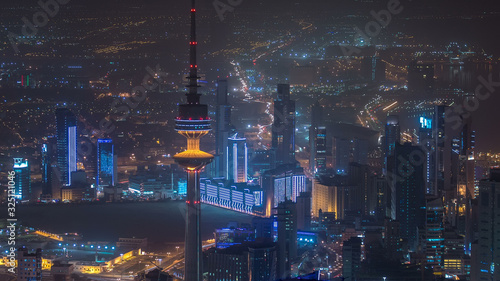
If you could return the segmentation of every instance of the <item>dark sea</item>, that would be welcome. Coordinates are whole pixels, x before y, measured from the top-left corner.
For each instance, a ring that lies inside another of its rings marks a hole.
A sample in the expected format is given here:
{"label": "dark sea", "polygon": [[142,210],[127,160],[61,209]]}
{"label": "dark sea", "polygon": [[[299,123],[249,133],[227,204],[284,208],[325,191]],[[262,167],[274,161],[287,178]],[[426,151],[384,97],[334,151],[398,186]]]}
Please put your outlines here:
{"label": "dark sea", "polygon": [[[108,203],[104,204],[59,204],[37,205],[17,205],[17,218],[24,225],[58,234],[65,233],[77,233],[83,236],[83,241],[116,241],[121,237],[127,237],[146,238],[154,244],[177,243],[184,241],[185,223],[185,201],[169,201],[165,202]],[[202,204],[201,230],[203,240],[211,239],[216,228],[226,227],[229,222],[251,223],[252,216],[220,208]],[[6,212],[0,212],[0,218],[5,218]]]}

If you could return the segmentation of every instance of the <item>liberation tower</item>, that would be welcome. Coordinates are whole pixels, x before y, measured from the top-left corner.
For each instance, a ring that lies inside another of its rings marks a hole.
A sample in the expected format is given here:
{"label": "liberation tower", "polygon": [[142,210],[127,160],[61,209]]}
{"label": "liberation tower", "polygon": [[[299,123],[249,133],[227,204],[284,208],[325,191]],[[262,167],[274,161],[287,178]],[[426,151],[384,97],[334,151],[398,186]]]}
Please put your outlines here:
{"label": "liberation tower", "polygon": [[197,45],[196,36],[196,15],[195,0],[192,0],[191,13],[190,58],[190,71],[187,98],[187,103],[179,106],[179,114],[176,120],[176,124],[175,131],[187,138],[187,150],[183,152],[176,154],[174,158],[178,164],[186,169],[187,173],[186,223],[185,236],[185,269],[184,280],[191,281],[202,281],[202,250],[200,226],[200,171],[213,160],[213,155],[200,150],[200,139],[208,133],[211,129],[207,105],[200,104],[200,95],[198,92],[198,80],[196,56],[196,49]]}

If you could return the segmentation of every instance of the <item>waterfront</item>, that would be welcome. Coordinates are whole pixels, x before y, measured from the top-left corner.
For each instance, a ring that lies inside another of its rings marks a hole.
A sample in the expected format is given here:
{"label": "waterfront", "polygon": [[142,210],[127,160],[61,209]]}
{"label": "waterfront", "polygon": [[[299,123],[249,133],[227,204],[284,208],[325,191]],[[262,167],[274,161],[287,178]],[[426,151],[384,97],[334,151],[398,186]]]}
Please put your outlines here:
{"label": "waterfront", "polygon": [[[37,205],[19,205],[17,212],[18,219],[24,224],[31,227],[38,228],[54,233],[80,233],[85,241],[117,241],[119,237],[129,237],[146,238],[153,243],[178,243],[184,241],[184,231],[185,223],[184,219],[185,205],[184,201],[168,201],[164,202],[109,203],[103,204],[59,204]],[[212,238],[214,229],[227,226],[228,222],[251,223],[252,216],[208,205],[202,203],[202,217],[201,221],[202,239],[206,240]],[[5,218],[6,212],[0,212],[0,218]]]}

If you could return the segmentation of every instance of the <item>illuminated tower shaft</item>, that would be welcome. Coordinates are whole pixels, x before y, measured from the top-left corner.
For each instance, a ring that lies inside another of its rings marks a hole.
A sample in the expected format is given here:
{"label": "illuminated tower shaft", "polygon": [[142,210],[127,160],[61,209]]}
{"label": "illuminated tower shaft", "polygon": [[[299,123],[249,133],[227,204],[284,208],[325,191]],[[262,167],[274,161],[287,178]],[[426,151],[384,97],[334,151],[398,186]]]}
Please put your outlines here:
{"label": "illuminated tower shaft", "polygon": [[186,223],[185,242],[185,269],[184,280],[189,281],[202,281],[202,250],[200,224],[200,217],[201,213],[200,204],[200,171],[213,160],[213,155],[200,150],[200,139],[210,131],[210,120],[207,105],[200,104],[200,94],[198,94],[198,81],[196,57],[196,15],[195,0],[192,0],[191,15],[190,56],[190,71],[187,98],[187,103],[179,106],[179,115],[176,121],[176,131],[187,139],[187,150],[174,156],[174,158],[178,164],[186,169],[187,173]]}

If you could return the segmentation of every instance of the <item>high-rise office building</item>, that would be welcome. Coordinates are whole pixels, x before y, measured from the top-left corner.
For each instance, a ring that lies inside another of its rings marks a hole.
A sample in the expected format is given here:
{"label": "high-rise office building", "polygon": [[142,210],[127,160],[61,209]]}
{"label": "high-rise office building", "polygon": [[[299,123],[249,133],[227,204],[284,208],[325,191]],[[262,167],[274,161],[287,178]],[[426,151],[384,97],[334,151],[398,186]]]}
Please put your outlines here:
{"label": "high-rise office building", "polygon": [[274,101],[274,121],[272,127],[272,147],[276,155],[275,167],[285,164],[295,163],[295,101],[290,99],[290,85],[286,84],[278,84],[277,91],[277,97]]}
{"label": "high-rise office building", "polygon": [[401,257],[400,257],[402,252],[401,245],[400,225],[398,221],[393,220],[387,217],[384,221],[384,245],[387,251],[387,255],[390,260],[395,260],[399,261]]}
{"label": "high-rise office building", "polygon": [[291,277],[291,273],[292,265],[297,256],[297,225],[296,204],[289,200],[280,203],[277,208],[278,238],[278,278],[287,278]]}
{"label": "high-rise office building", "polygon": [[446,121],[445,116],[446,106],[442,105],[435,106],[433,124],[433,131],[435,154],[433,158],[435,171],[434,174],[434,180],[432,194],[436,196],[442,196],[445,189],[450,187],[451,169],[450,161],[451,159],[451,146],[448,141],[446,135],[446,126],[445,128]]}
{"label": "high-rise office building", "polygon": [[391,216],[391,193],[390,186],[387,181],[386,177],[373,177],[372,182],[376,191],[376,199],[375,216],[377,220],[382,221],[387,218]]}
{"label": "high-rise office building", "polygon": [[251,281],[272,281],[276,280],[276,247],[274,243],[270,242],[248,242],[240,245],[235,245],[224,249],[216,248],[209,249],[207,252],[207,278],[209,281],[228,280]]}
{"label": "high-rise office building", "polygon": [[311,225],[311,200],[312,202],[311,192],[302,192],[297,197],[296,201],[297,217],[297,228],[301,230],[309,230],[309,229]]}
{"label": "high-rise office building", "polygon": [[32,195],[30,166],[29,165],[28,159],[20,158],[14,158],[13,169],[15,173],[15,195],[18,200],[30,200]]}
{"label": "high-rise office building", "polygon": [[71,173],[77,171],[77,124],[76,117],[68,108],[58,108],[56,111],[56,122],[57,144],[57,166],[60,173],[60,180],[63,185],[71,185]]}
{"label": "high-rise office building", "polygon": [[216,101],[217,99],[216,117],[215,121],[216,125],[215,133],[216,141],[215,157],[213,163],[211,163],[212,177],[221,177],[226,176],[227,160],[228,159],[227,154],[228,141],[232,129],[231,126],[231,106],[228,102],[228,81],[224,79],[217,80]]}
{"label": "high-rise office building", "polygon": [[311,107],[311,125],[309,129],[310,160],[309,167],[310,171],[315,174],[324,174],[326,171],[326,158],[327,154],[326,131],[326,127],[324,126],[323,113],[323,107],[317,102]]}
{"label": "high-rise office building", "polygon": [[227,150],[225,154],[227,158],[225,161],[227,163],[226,172],[226,179],[239,183],[243,182],[247,182],[248,178],[248,150],[246,140],[246,138],[241,138],[236,134],[228,139],[227,144],[226,150]]}
{"label": "high-rise office building", "polygon": [[426,155],[426,159],[424,172],[425,174],[426,194],[436,196],[437,192],[435,188],[435,160],[435,143],[434,139],[432,126],[433,122],[431,118],[429,118],[422,116],[419,121],[420,125],[419,130],[418,140],[418,144],[423,147]]}
{"label": "high-rise office building", "polygon": [[116,156],[114,150],[114,145],[111,139],[98,139],[97,150],[97,171],[96,182],[98,187],[111,186],[115,185],[117,165]]}
{"label": "high-rise office building", "polygon": [[401,139],[400,134],[399,117],[395,115],[388,115],[385,127],[384,147],[384,151],[383,151],[386,158],[392,155],[393,155],[394,150],[396,143],[400,143]]}
{"label": "high-rise office building", "polygon": [[186,104],[179,105],[179,115],[176,120],[175,131],[187,138],[187,150],[174,156],[175,161],[182,167],[186,168],[187,176],[186,217],[185,246],[185,269],[184,280],[199,281],[203,280],[202,275],[202,251],[200,221],[201,212],[200,183],[200,173],[203,168],[212,161],[213,155],[200,150],[200,139],[207,134],[211,129],[207,105],[199,103],[201,94],[198,93],[198,70],[196,50],[197,45],[196,32],[196,13],[195,0],[192,0],[191,5],[190,59],[189,83]]}
{"label": "high-rise office building", "polygon": [[472,260],[477,260],[479,268],[479,280],[472,281],[493,281],[500,280],[500,255],[500,170],[493,168],[490,172],[490,176],[489,180],[484,180],[480,181],[479,190],[479,234],[477,256],[472,256]]}
{"label": "high-rise office building", "polygon": [[353,237],[343,243],[342,254],[342,259],[343,265],[342,270],[343,280],[348,281],[352,281],[356,280],[356,274],[359,269],[361,265],[361,238],[357,237]]}
{"label": "high-rise office building", "polygon": [[42,152],[41,154],[42,160],[42,166],[41,164],[42,172],[42,195],[50,195],[52,192],[52,164],[51,166],[52,147],[47,143],[43,143],[41,148]]}
{"label": "high-rise office building", "polygon": [[18,261],[17,270],[17,281],[42,281],[42,252],[41,248],[37,249],[35,253],[29,253],[27,248],[19,248],[17,252],[17,263]]}
{"label": "high-rise office building", "polygon": [[425,236],[425,244],[426,266],[433,270],[436,274],[441,275],[443,270],[443,266],[444,242],[444,211],[442,199],[440,198],[426,200],[426,213]]}
{"label": "high-rise office building", "polygon": [[[393,155],[388,158],[388,169],[387,173],[391,187],[391,218],[399,220],[401,230],[401,237],[407,239],[409,248],[415,250],[419,241],[418,229],[424,227],[425,219],[425,196],[424,163],[419,163],[411,160],[418,159],[425,160],[425,154],[419,146],[414,146],[409,143],[402,144],[396,144]],[[420,158],[414,155],[422,156]]]}

